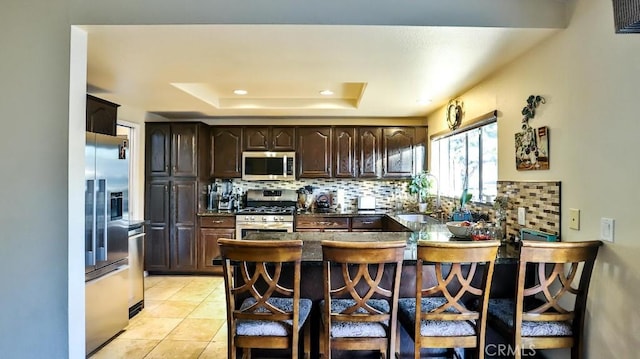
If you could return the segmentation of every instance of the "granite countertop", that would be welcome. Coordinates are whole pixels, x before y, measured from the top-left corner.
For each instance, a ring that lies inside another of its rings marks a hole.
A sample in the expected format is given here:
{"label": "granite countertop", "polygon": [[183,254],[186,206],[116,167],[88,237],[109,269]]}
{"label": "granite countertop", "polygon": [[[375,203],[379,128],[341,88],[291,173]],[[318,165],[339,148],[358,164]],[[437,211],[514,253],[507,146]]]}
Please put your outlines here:
{"label": "granite countertop", "polygon": [[390,213],[390,211],[385,209],[367,210],[359,210],[355,209],[353,210],[331,210],[327,212],[319,211],[306,211],[298,212],[296,216],[322,217],[348,217],[368,215],[386,215]]}
{"label": "granite countertop", "polygon": [[[321,263],[322,259],[321,241],[325,240],[332,241],[405,241],[407,244],[404,259],[407,264],[415,263],[416,257],[416,250],[418,241],[452,241],[471,242],[469,240],[453,237],[446,227],[446,225],[440,224],[424,224],[422,230],[407,232],[294,232],[290,233],[276,232],[267,232],[250,234],[244,239],[281,240],[303,240],[303,262],[310,262]],[[509,243],[505,243],[500,247],[496,263],[514,263],[518,257],[518,251],[516,247]]]}
{"label": "granite countertop", "polygon": [[235,216],[237,212],[230,210],[208,210],[206,211],[197,213],[197,216]]}

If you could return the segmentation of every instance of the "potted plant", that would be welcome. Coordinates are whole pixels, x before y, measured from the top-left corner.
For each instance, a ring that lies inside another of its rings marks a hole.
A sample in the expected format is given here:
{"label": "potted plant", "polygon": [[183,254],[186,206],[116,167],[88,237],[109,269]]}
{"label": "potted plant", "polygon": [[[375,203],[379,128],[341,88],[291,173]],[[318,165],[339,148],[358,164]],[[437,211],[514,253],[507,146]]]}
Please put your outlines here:
{"label": "potted plant", "polygon": [[408,190],[410,194],[416,194],[418,198],[419,208],[419,212],[426,212],[428,207],[429,199],[430,195],[430,191],[433,184],[434,178],[428,171],[422,171],[414,175],[408,185]]}

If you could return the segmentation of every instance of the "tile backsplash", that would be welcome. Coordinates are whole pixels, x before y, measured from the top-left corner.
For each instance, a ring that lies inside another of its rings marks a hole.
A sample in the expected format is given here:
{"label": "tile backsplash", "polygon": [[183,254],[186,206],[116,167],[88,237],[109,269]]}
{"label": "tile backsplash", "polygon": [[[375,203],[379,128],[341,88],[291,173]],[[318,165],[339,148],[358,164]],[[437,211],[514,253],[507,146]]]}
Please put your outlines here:
{"label": "tile backsplash", "polygon": [[[233,186],[245,191],[249,189],[288,189],[295,190],[309,185],[314,187],[314,194],[327,193],[332,199],[332,207],[336,209],[336,202],[335,197],[339,188],[344,191],[345,210],[352,210],[357,208],[357,197],[370,195],[376,197],[376,208],[381,209],[401,209],[405,211],[417,211],[417,205],[416,197],[408,193],[407,188],[408,180],[366,180],[344,179],[312,179],[289,181],[245,181],[238,179],[233,179]],[[517,222],[517,207],[524,207],[526,211],[526,223],[525,227],[558,235],[560,237],[560,181],[531,182],[525,181],[498,181],[497,185],[498,195],[508,196],[507,223],[507,238],[511,239],[518,235],[521,227]],[[491,221],[495,221],[495,211],[491,205],[471,204],[470,210],[486,214]],[[441,197],[441,202],[443,213],[443,218],[448,218],[454,207],[454,198]]]}
{"label": "tile backsplash", "polygon": [[240,188],[243,192],[249,189],[286,189],[297,190],[305,186],[312,186],[314,189],[314,194],[325,193],[329,195],[332,199],[332,207],[336,208],[336,200],[337,190],[340,189],[344,191],[344,196],[345,210],[357,209],[357,198],[361,196],[374,196],[376,199],[376,207],[379,209],[395,209],[402,205],[402,210],[413,210],[417,205],[415,196],[408,194],[407,189],[408,180],[365,180],[343,179],[312,179],[289,181],[245,181],[238,179],[234,179],[233,182],[234,187]]}

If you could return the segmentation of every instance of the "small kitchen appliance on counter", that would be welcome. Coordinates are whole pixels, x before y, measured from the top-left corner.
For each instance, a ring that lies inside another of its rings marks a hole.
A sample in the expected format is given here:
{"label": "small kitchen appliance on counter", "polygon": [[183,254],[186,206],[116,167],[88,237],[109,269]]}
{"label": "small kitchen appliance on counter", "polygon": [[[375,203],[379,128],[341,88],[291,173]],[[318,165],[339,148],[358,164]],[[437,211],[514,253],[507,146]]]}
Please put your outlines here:
{"label": "small kitchen appliance on counter", "polygon": [[357,201],[358,206],[358,210],[375,210],[376,208],[376,198],[373,196],[360,196],[362,197],[358,197],[358,203]]}
{"label": "small kitchen appliance on counter", "polygon": [[213,183],[208,185],[207,186],[207,210],[216,210],[218,205],[218,201],[217,184]]}
{"label": "small kitchen appliance on counter", "polygon": [[315,211],[318,212],[327,212],[331,211],[331,201],[329,196],[325,193],[319,193],[317,197],[315,203]]}
{"label": "small kitchen appliance on counter", "polygon": [[231,180],[225,179],[222,183],[221,193],[219,198],[218,207],[219,210],[233,210],[234,207],[233,185]]}

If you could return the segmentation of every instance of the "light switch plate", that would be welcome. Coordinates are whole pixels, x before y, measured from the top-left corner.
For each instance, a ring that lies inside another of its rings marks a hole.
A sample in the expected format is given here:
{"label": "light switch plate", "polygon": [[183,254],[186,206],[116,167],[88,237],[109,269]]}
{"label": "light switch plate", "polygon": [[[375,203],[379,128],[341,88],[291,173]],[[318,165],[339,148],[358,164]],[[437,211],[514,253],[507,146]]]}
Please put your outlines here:
{"label": "light switch plate", "polygon": [[600,227],[600,238],[601,240],[610,242],[614,242],[614,226],[615,222],[614,219],[610,218],[601,218]]}
{"label": "light switch plate", "polygon": [[580,210],[571,208],[569,210],[569,227],[570,229],[579,230],[580,228]]}
{"label": "light switch plate", "polygon": [[526,212],[524,207],[518,207],[517,216],[519,225],[526,225]]}

